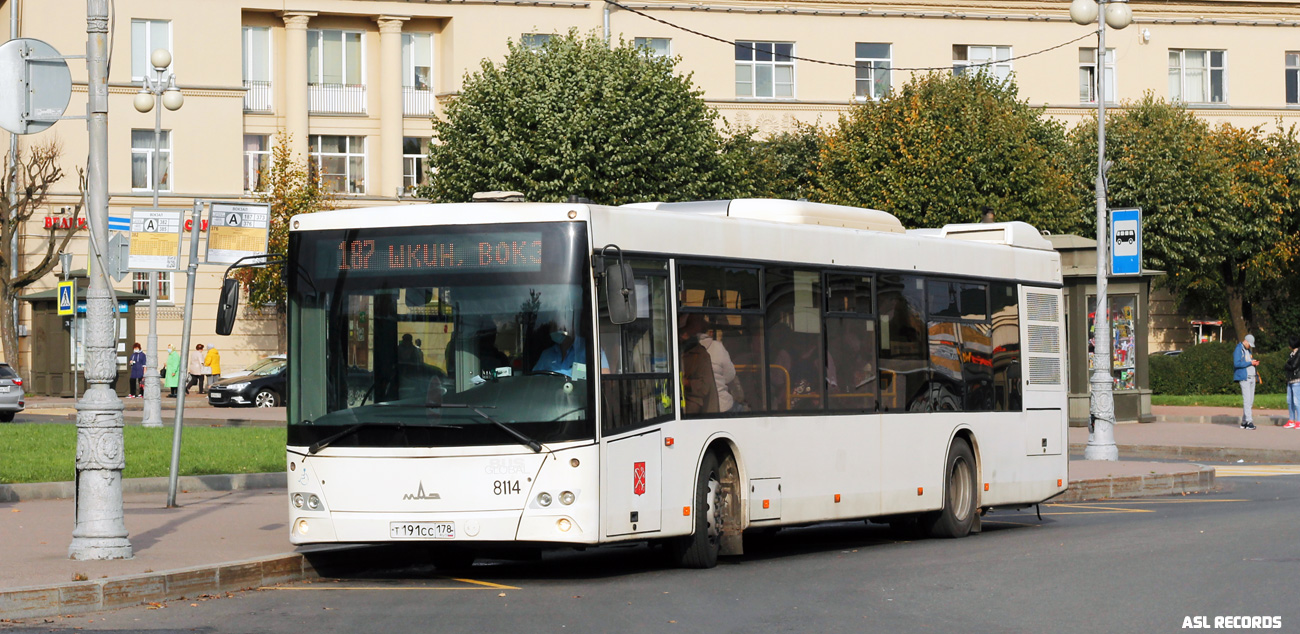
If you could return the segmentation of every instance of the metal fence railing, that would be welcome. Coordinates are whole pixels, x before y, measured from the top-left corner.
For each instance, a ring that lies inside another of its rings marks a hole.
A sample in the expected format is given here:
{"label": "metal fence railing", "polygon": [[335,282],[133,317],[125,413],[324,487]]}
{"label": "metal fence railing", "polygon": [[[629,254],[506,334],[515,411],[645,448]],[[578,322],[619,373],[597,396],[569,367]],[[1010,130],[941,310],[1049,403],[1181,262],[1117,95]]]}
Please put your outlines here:
{"label": "metal fence railing", "polygon": [[309,106],[309,112],[313,114],[365,114],[366,85],[334,84],[309,84],[308,88]]}
{"label": "metal fence railing", "polygon": [[244,80],[245,93],[244,106],[245,112],[272,112],[272,100],[271,81],[249,80]]}
{"label": "metal fence railing", "polygon": [[413,86],[403,86],[403,104],[405,116],[428,116],[434,113],[435,98],[432,91],[418,88]]}

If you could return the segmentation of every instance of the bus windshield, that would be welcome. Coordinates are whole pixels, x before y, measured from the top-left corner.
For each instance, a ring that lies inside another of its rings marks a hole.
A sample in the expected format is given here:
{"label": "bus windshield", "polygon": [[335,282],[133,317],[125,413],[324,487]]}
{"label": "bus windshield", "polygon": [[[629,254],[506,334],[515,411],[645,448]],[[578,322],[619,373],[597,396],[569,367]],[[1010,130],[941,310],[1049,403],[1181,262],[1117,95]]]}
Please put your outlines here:
{"label": "bus windshield", "polygon": [[291,363],[289,398],[289,445],[304,446],[325,441],[332,446],[422,447],[514,444],[522,438],[543,443],[594,437],[593,392],[587,387],[601,370],[593,365],[590,276],[584,223],[532,223],[527,224],[350,229],[292,233],[289,246],[289,320]]}

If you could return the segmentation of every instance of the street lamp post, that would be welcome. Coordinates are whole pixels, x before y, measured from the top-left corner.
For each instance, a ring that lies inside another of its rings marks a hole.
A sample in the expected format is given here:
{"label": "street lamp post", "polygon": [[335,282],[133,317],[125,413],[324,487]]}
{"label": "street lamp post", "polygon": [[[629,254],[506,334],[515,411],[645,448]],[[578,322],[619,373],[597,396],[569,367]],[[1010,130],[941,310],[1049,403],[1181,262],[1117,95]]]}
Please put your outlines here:
{"label": "street lamp post", "polygon": [[[154,109],[156,97],[160,97],[163,107],[172,111],[178,110],[183,104],[183,96],[176,86],[174,73],[168,73],[164,80],[164,73],[172,61],[169,51],[160,48],[153,51],[149,59],[155,70],[153,77],[147,75],[142,79],[140,91],[133,100],[134,107],[141,113],[155,110],[154,149],[152,156],[152,175],[153,207],[158,208],[161,166],[161,108]],[[144,427],[162,427],[161,408],[161,389],[158,371],[157,305],[159,272],[149,271],[149,317],[150,329],[147,341],[147,352],[145,374],[143,421]]]}
{"label": "street lamp post", "polygon": [[1093,372],[1090,379],[1091,395],[1091,419],[1089,440],[1083,457],[1089,460],[1119,460],[1114,438],[1114,403],[1111,365],[1112,359],[1107,295],[1108,249],[1105,146],[1105,109],[1106,25],[1122,30],[1132,22],[1132,13],[1125,0],[1073,0],[1070,9],[1070,18],[1078,24],[1087,25],[1096,20],[1098,27],[1098,46],[1096,58],[1096,96],[1098,107],[1098,158],[1095,184],[1096,198],[1096,304],[1094,326]]}

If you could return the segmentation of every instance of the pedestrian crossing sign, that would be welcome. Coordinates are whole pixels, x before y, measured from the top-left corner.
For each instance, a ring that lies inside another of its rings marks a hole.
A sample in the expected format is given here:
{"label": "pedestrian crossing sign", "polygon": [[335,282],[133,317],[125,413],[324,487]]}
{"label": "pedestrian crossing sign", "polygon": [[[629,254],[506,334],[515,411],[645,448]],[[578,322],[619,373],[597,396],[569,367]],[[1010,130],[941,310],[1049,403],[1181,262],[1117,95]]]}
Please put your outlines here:
{"label": "pedestrian crossing sign", "polygon": [[75,287],[76,281],[65,281],[58,284],[58,315],[73,315],[75,312],[75,295],[76,297]]}

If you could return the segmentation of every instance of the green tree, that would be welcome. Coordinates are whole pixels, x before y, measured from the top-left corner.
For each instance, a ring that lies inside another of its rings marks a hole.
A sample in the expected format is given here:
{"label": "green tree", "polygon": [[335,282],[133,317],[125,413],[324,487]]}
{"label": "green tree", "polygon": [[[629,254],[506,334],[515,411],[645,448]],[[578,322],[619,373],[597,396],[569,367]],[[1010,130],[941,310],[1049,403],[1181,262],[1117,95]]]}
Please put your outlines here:
{"label": "green tree", "polygon": [[[268,254],[284,257],[287,252],[290,219],[295,215],[311,213],[335,208],[333,193],[323,186],[319,173],[306,162],[295,158],[289,146],[291,135],[282,130],[277,132],[269,163],[258,176],[264,190],[256,196],[259,201],[270,204],[270,218]],[[234,273],[244,286],[247,302],[251,306],[273,306],[278,319],[281,350],[284,349],[285,336],[283,316],[287,309],[287,291],[280,266],[239,269]]]}
{"label": "green tree", "polygon": [[478,190],[517,190],[531,201],[562,201],[573,194],[608,205],[649,200],[677,201],[726,197],[734,190],[728,162],[721,156],[722,138],[715,126],[718,115],[705,104],[689,76],[674,73],[675,59],[656,57],[623,41],[613,48],[595,35],[580,36],[574,29],[566,35],[553,37],[539,50],[529,50],[512,41],[503,63],[483,61],[478,72],[466,76],[461,95],[446,107],[446,120],[433,120],[435,140],[429,151],[429,179],[418,195],[442,202],[465,202]]}
{"label": "green tree", "polygon": [[794,130],[780,132],[765,139],[755,139],[756,130],[752,128],[729,130],[724,145],[724,155],[732,165],[738,197],[793,199],[812,198],[816,193],[816,177],[822,144],[822,133],[815,125],[796,123]]}
{"label": "green tree", "polygon": [[1001,81],[986,73],[920,75],[882,99],[855,105],[828,134],[821,153],[817,184],[822,202],[877,208],[894,214],[908,227],[932,227],[955,222],[977,222],[986,208],[995,212],[998,220],[1022,220],[1054,232],[1078,232],[1087,219],[1080,214],[1082,190],[1073,179],[1064,126],[1018,98],[1014,81]]}
{"label": "green tree", "polygon": [[[1288,162],[1296,148],[1295,137],[1282,133],[1266,137],[1260,128],[1243,129],[1224,124],[1215,129],[1180,105],[1166,103],[1148,93],[1144,98],[1107,117],[1108,201],[1111,208],[1138,207],[1143,210],[1143,250],[1145,266],[1167,272],[1161,282],[1173,291],[1185,309],[1208,314],[1227,314],[1238,337],[1243,337],[1255,323],[1252,306],[1264,299],[1270,285],[1279,283],[1295,249],[1292,187],[1300,187],[1288,174]],[[1096,124],[1094,118],[1071,131],[1077,157],[1096,157]]]}

